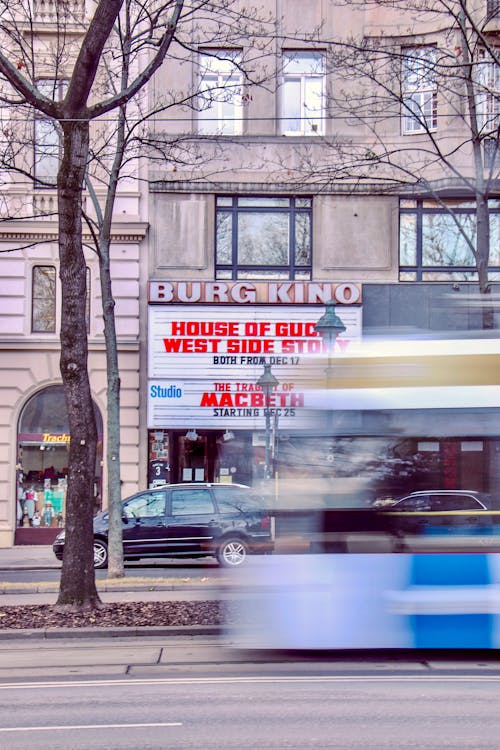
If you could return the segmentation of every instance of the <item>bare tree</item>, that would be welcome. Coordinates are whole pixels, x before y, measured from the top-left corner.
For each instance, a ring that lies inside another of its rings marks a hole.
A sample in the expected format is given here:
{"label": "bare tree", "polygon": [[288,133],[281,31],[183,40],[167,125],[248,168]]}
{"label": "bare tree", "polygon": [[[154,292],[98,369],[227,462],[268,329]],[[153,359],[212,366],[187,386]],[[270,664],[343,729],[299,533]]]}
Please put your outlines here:
{"label": "bare tree", "polygon": [[[324,37],[320,31],[313,41],[324,50],[331,84],[325,98],[324,115],[334,133],[318,140],[317,146],[296,147],[295,178],[324,188],[333,184],[342,185],[346,192],[353,191],[431,197],[449,216],[473,260],[480,293],[485,294],[490,290],[488,271],[490,244],[489,198],[500,185],[500,50],[498,36],[487,12],[487,4],[463,0],[341,0],[337,5],[349,7],[360,31],[349,36]],[[466,224],[445,196],[453,193],[474,201],[475,220]],[[485,303],[484,327],[493,327],[491,307]],[[293,177],[294,171],[287,163],[287,173]]]}
{"label": "bare tree", "polygon": [[[80,469],[78,485],[71,470],[68,478],[67,537],[59,605],[94,606],[98,604],[89,552],[92,537],[89,481],[92,482],[95,457],[95,432],[82,434],[92,428],[90,391],[86,371],[86,331],[82,316],[85,283],[81,221],[83,217],[92,236],[99,261],[107,366],[107,447],[109,530],[109,577],[123,576],[120,470],[120,382],[110,259],[113,212],[120,180],[136,178],[140,158],[165,160],[197,172],[197,179],[204,179],[209,172],[206,150],[199,152],[189,131],[183,135],[167,136],[146,124],[179,104],[188,109],[209,108],[217,98],[233,96],[238,89],[230,79],[199,96],[204,77],[187,91],[169,91],[151,101],[143,87],[162,63],[173,65],[189,57],[197,65],[200,44],[235,45],[252,35],[256,43],[238,63],[247,81],[262,82],[266,74],[252,75],[253,61],[258,58],[262,70],[262,56],[272,37],[256,9],[241,10],[234,0],[188,2],[153,2],[145,4],[129,0],[108,6],[97,2],[96,12],[80,47],[75,46],[75,26],[80,28],[83,22],[78,1],[52,5],[57,32],[49,49],[44,49],[44,58],[38,59],[36,41],[25,44],[25,28],[37,26],[22,2],[10,4],[8,17],[0,28],[12,41],[12,54],[0,57],[0,71],[8,86],[2,99],[8,110],[3,121],[8,122],[14,111],[29,122],[32,109],[39,113],[49,155],[54,147],[55,122],[63,137],[63,157],[58,175],[58,201],[65,200],[67,214],[75,201],[77,216],[60,239],[61,276],[64,302],[71,289],[73,302],[63,305],[61,339],[65,358],[72,365],[77,356],[68,346],[70,332],[81,345],[76,369],[85,382],[85,389],[73,388],[67,401],[72,435],[70,461],[71,468],[77,445],[86,446],[84,471]],[[41,186],[45,179],[26,156],[35,145],[26,132],[21,134],[6,124],[0,160],[5,168]],[[78,260],[77,269],[67,269],[67,243],[72,240]],[[93,205],[93,216],[82,211],[82,191],[85,186]],[[69,387],[68,364],[61,365],[66,394]],[[220,148],[215,138],[211,153],[220,154]],[[67,175],[75,173],[74,180],[68,190]],[[78,87],[78,77],[85,76],[85,87]],[[12,219],[12,206],[3,214]],[[68,67],[73,66],[73,73],[68,79]],[[202,28],[193,31],[200,20]],[[78,158],[78,172],[73,162]]]}
{"label": "bare tree", "polygon": [[21,2],[1,3],[2,31],[6,45],[0,53],[0,73],[3,83],[1,101],[11,108],[31,106],[38,112],[58,123],[62,136],[62,156],[57,176],[60,272],[62,291],[60,367],[67,407],[71,435],[66,512],[66,541],[58,603],[59,607],[92,608],[100,604],[95,584],[92,523],[93,509],[93,484],[96,450],[96,428],[87,367],[88,350],[85,309],[86,291],[86,273],[82,236],[82,197],[88,165],[91,121],[123,106],[140,92],[164,60],[183,9],[183,0],[163,4],[153,3],[154,8],[142,18],[142,25],[150,54],[126,88],[93,102],[93,87],[108,56],[112,56],[112,33],[123,6],[123,0],[99,0],[81,43],[72,48],[65,11],[72,4],[59,3],[65,26],[58,35],[51,50],[51,78],[58,79],[70,60],[73,66],[62,100],[45,95],[37,83],[42,77],[40,67],[47,69],[49,60],[36,49],[30,6]]}

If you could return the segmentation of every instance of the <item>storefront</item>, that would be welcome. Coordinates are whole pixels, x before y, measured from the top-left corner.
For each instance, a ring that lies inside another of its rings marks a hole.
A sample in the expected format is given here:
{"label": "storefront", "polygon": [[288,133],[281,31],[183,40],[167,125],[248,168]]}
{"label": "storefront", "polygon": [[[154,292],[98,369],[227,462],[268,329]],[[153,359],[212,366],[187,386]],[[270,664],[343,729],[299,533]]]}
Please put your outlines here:
{"label": "storefront", "polygon": [[[17,526],[15,534],[15,544],[50,544],[60,527],[64,526],[70,437],[63,387],[57,384],[43,389],[30,398],[24,407],[19,418],[18,429],[16,474],[17,480]],[[95,408],[98,431],[98,441],[94,488],[96,510],[100,509],[102,493],[101,483],[102,467],[102,420],[99,410]]]}
{"label": "storefront", "polygon": [[[361,334],[361,287],[355,284],[215,282],[164,282],[150,281],[149,292],[148,424],[149,431],[148,483],[220,481],[257,485],[264,477],[267,439],[271,445],[273,464],[277,465],[280,441],[284,436],[318,430],[318,415],[309,408],[304,382],[317,380],[317,358],[324,355],[326,345],[313,327],[324,312],[326,302],[333,299],[346,330],[338,339],[338,348],[344,352]],[[266,364],[271,365],[273,375],[278,382],[267,400],[258,382]]]}
{"label": "storefront", "polygon": [[[166,482],[240,482],[258,487],[265,475],[267,439],[271,449],[271,471],[280,495],[289,505],[300,506],[315,500],[343,503],[370,501],[376,496],[430,487],[473,489],[495,492],[500,485],[500,440],[497,427],[500,402],[497,384],[498,353],[481,340],[431,341],[431,351],[421,354],[417,340],[395,340],[387,353],[383,344],[367,358],[362,337],[361,287],[353,285],[299,283],[285,284],[149,282],[148,426],[149,430],[148,479],[150,486]],[[313,328],[338,288],[336,312],[347,329],[337,339],[332,383],[327,383],[325,343]],[[265,364],[270,364],[277,383],[267,403],[259,381]]]}

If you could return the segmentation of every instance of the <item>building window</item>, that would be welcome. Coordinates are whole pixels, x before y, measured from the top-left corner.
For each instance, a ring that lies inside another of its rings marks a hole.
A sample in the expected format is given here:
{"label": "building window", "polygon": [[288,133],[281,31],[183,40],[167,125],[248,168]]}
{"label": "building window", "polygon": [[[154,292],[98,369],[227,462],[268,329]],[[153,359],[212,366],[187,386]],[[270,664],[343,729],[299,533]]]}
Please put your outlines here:
{"label": "building window", "polygon": [[34,266],[32,270],[32,306],[31,329],[33,333],[54,333],[56,329],[56,271],[55,267],[49,265],[43,266]]}
{"label": "building window", "polygon": [[[60,130],[57,122],[37,112],[34,121],[34,170],[36,179],[39,183],[53,185],[56,181],[61,155],[61,147]],[[67,85],[67,81],[56,81],[52,79],[37,80],[37,86],[40,92],[49,98],[57,101],[63,98]]]}
{"label": "building window", "polygon": [[487,0],[487,20],[498,17],[500,14],[500,0]]}
{"label": "building window", "polygon": [[[445,207],[430,199],[428,200],[402,200],[400,204],[400,281],[477,281],[476,263],[471,249],[466,238],[475,244],[476,223],[474,202],[458,201],[447,201]],[[489,275],[491,281],[500,280],[500,200],[490,200],[490,240]]]}
{"label": "building window", "polygon": [[216,279],[290,279],[309,280],[311,276],[312,199],[301,197],[245,197],[219,196],[216,200]]}
{"label": "building window", "polygon": [[324,133],[324,55],[320,52],[309,52],[291,51],[283,53],[282,123],[282,133],[286,135],[315,135]]}
{"label": "building window", "polygon": [[[33,266],[32,275],[32,316],[31,329],[33,333],[54,333],[56,329],[56,270],[54,266],[48,265]],[[86,301],[85,312],[87,333],[90,333],[91,301],[91,278],[90,269],[86,267]]]}
{"label": "building window", "polygon": [[[478,126],[482,134],[493,136],[497,133],[500,125],[500,65],[493,58],[491,52],[484,49],[480,49],[477,55],[476,78],[476,105],[478,120]],[[500,47],[496,52],[500,55]]]}
{"label": "building window", "polygon": [[402,96],[403,109],[402,124],[403,133],[409,134],[434,130],[437,126],[437,101],[436,64],[436,48],[431,46],[406,48],[402,50],[403,60],[402,83],[403,87]]}
{"label": "building window", "polygon": [[87,266],[86,271],[86,303],[85,312],[87,333],[90,333],[90,326],[91,304],[91,275],[90,270]]}
{"label": "building window", "polygon": [[236,51],[220,50],[214,50],[200,55],[200,86],[198,120],[198,129],[200,134],[238,135],[242,134],[242,93],[243,77],[238,65],[240,61],[240,53]]}
{"label": "building window", "polygon": [[488,169],[500,167],[500,137],[495,138],[488,138],[483,141],[484,155],[484,166]]}

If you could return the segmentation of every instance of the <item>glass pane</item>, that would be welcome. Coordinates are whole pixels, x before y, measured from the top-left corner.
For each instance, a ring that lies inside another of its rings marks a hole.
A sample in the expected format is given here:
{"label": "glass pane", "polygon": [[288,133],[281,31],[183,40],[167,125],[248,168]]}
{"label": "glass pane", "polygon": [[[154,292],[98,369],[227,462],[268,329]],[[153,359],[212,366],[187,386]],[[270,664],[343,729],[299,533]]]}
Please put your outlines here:
{"label": "glass pane", "polygon": [[[453,208],[470,208],[475,209],[475,201],[466,200],[460,199],[447,199],[442,202],[446,205]],[[433,199],[424,199],[422,202],[422,206],[425,208],[432,208],[443,211],[443,207],[441,203]]]}
{"label": "glass pane", "polygon": [[233,201],[232,197],[220,196],[216,197],[216,202],[218,206],[232,206]]}
{"label": "glass pane", "polygon": [[222,102],[220,105],[220,125],[219,129],[223,134],[230,135],[239,135],[242,131],[242,112],[236,101],[227,100]]}
{"label": "glass pane", "polygon": [[311,280],[311,271],[305,271],[299,270],[301,271],[296,271],[295,276],[295,280]]}
{"label": "glass pane", "polygon": [[39,91],[45,96],[55,101],[60,101],[66,93],[68,85],[68,81],[64,80],[50,79],[39,79],[36,84]]}
{"label": "glass pane", "polygon": [[[19,422],[19,433],[29,433],[34,434],[47,432],[57,434],[69,433],[69,424],[63,387],[61,384],[47,387],[33,396],[24,407]],[[97,422],[98,434],[102,436],[102,419],[98,409],[94,406],[94,412]]]}
{"label": "glass pane", "polygon": [[218,110],[215,95],[212,90],[216,85],[218,79],[207,76],[202,79],[200,86],[198,120],[198,132],[202,134],[212,134],[216,132],[218,127]]}
{"label": "glass pane", "polygon": [[255,213],[250,212],[238,214],[238,264],[263,266],[268,265],[287,265],[289,261],[289,218],[287,214],[269,213]]}
{"label": "glass pane", "polygon": [[296,208],[310,208],[312,205],[312,199],[308,198],[296,198],[295,200],[295,204]]}
{"label": "glass pane", "polygon": [[91,301],[91,277],[90,270],[87,266],[86,271],[86,306],[85,310],[86,320],[86,324],[87,332],[90,332],[90,323]]}
{"label": "glass pane", "polygon": [[477,281],[477,273],[464,271],[444,272],[424,272],[422,275],[422,281],[462,281],[466,282]]}
{"label": "glass pane", "polygon": [[48,120],[41,120],[37,119],[35,122],[35,152],[34,156],[36,176],[40,179],[49,179],[53,180],[57,174],[59,166],[59,135],[56,124],[52,121]]}
{"label": "glass pane", "polygon": [[412,214],[400,214],[400,266],[412,265],[416,265],[417,245],[417,238],[416,227],[417,223],[416,216]]}
{"label": "glass pane", "polygon": [[412,282],[417,280],[417,274],[414,272],[400,272],[399,276],[399,280],[402,281],[410,281]]}
{"label": "glass pane", "polygon": [[[244,270],[238,269],[237,274],[237,280],[290,280],[290,275],[289,270],[266,270],[262,269],[248,270]],[[299,278],[298,274],[295,278]],[[310,275],[306,278],[309,279]]]}
{"label": "glass pane", "polygon": [[285,81],[283,88],[283,104],[282,108],[283,118],[282,128],[283,132],[298,133],[302,132],[302,126],[301,119],[302,115],[301,108],[301,85],[300,80],[293,79]]}
{"label": "glass pane", "polygon": [[214,511],[214,505],[209,491],[204,489],[195,489],[189,490],[172,490],[172,516],[204,514],[212,514]]}
{"label": "glass pane", "polygon": [[496,266],[500,265],[500,214],[490,214],[490,250],[489,265]]}
{"label": "glass pane", "polygon": [[238,198],[238,206],[244,206],[242,207],[250,206],[254,207],[259,206],[262,208],[281,208],[279,207],[288,208],[290,205],[290,198]]}
{"label": "glass pane", "polygon": [[218,211],[216,217],[216,264],[232,264],[232,214],[228,212]]}
{"label": "glass pane", "polygon": [[405,56],[403,66],[403,70],[404,84],[406,88],[421,88],[435,85],[435,72],[436,50],[434,47],[429,46],[421,47],[407,48],[403,50]]}
{"label": "glass pane", "polygon": [[310,229],[311,223],[309,214],[299,214],[301,213],[295,215],[295,265],[311,265],[311,234]]}
{"label": "glass pane", "polygon": [[303,101],[305,124],[305,133],[316,132],[322,132],[322,119],[321,117],[323,104],[322,97],[322,79],[310,79],[305,81],[304,90],[304,103]]}
{"label": "glass pane", "polygon": [[198,127],[200,133],[205,134],[221,133],[226,134],[240,134],[242,127],[242,111],[240,97],[239,79],[205,76],[201,82],[199,98]]}
{"label": "glass pane", "polygon": [[216,271],[216,279],[221,280],[228,280],[232,279],[232,270],[228,269],[229,270],[220,270],[220,269]]}
{"label": "glass pane", "polygon": [[238,200],[238,206],[245,207],[260,207],[264,208],[269,207],[283,207],[288,208],[290,205],[290,199],[283,197],[240,197]]}
{"label": "glass pane", "polygon": [[48,299],[33,299],[33,317],[32,332],[55,332],[55,300],[47,298]]}
{"label": "glass pane", "polygon": [[289,51],[283,53],[284,69],[284,75],[312,75],[310,74],[321,75],[324,71],[324,55],[320,52],[295,52]]}
{"label": "glass pane", "polygon": [[[432,215],[424,214],[422,225],[422,262],[424,266],[475,266],[473,254],[465,238],[459,230],[453,216],[441,214]],[[471,215],[462,215],[457,217],[460,225],[470,240],[474,243],[475,235],[475,217]]]}
{"label": "glass pane", "polygon": [[234,63],[240,61],[240,53],[236,50],[213,50],[213,54],[203,54],[200,58],[200,65],[204,76],[206,72],[219,73],[229,75],[236,69]]}
{"label": "glass pane", "polygon": [[54,266],[37,266],[33,268],[32,285],[32,332],[55,332],[56,275]]}
{"label": "glass pane", "polygon": [[162,490],[143,494],[127,502],[124,506],[124,511],[127,516],[139,518],[144,517],[156,517],[165,515],[165,494]]}
{"label": "glass pane", "polygon": [[400,202],[400,207],[403,208],[416,208],[417,203],[415,200],[407,199],[401,199]]}

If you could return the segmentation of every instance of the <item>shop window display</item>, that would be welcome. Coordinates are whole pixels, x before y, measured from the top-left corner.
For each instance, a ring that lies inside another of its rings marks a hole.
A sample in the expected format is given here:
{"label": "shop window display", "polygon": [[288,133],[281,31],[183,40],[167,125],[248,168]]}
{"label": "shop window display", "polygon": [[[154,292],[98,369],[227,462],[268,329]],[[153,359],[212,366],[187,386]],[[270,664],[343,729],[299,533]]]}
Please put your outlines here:
{"label": "shop window display", "polygon": [[[35,534],[44,529],[53,529],[55,534],[58,528],[64,526],[70,442],[69,427],[62,386],[51,386],[36,394],[26,404],[20,417],[18,429],[17,496],[17,525],[20,533],[16,533],[16,539],[27,536],[25,529],[33,529]],[[100,501],[102,443],[99,439],[94,487],[96,503]],[[96,408],[98,434],[102,434],[102,419]]]}

